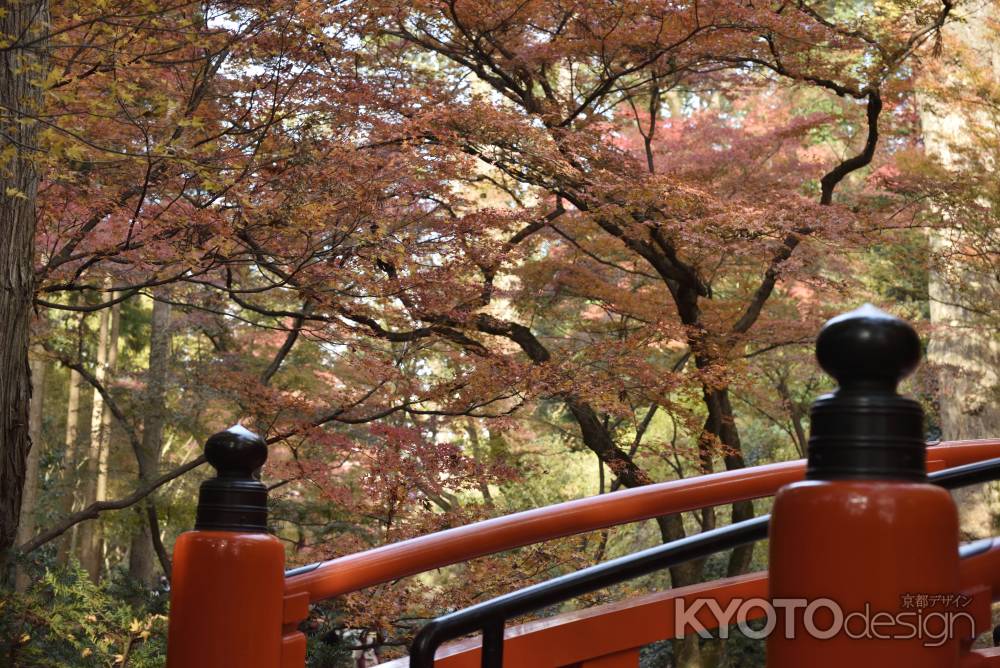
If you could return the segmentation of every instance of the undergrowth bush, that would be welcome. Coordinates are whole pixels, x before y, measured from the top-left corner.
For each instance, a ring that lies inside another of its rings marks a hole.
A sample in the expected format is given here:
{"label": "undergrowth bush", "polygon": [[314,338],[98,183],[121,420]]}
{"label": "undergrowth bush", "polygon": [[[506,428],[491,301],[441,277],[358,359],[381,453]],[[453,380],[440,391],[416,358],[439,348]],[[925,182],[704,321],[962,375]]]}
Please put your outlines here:
{"label": "undergrowth bush", "polygon": [[16,668],[83,668],[100,667],[159,668],[165,664],[167,620],[166,616],[167,596],[165,592],[149,591],[121,572],[114,573],[99,584],[92,583],[84,570],[74,563],[71,567],[45,570],[24,594],[16,594],[8,589],[0,592],[0,666]]}

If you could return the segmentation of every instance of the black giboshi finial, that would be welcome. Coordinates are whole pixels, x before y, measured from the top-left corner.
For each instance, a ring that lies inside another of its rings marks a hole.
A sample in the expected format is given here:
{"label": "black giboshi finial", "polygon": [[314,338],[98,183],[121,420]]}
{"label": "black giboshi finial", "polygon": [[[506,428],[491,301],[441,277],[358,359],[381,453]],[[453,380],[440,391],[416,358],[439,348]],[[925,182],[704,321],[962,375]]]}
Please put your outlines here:
{"label": "black giboshi finial", "polygon": [[267,446],[263,439],[256,434],[237,424],[224,431],[212,435],[207,441],[205,447],[206,460],[216,469],[219,477],[237,477],[250,478],[255,470],[259,469],[267,460]]}
{"label": "black giboshi finial", "polygon": [[921,360],[921,344],[918,335],[908,323],[885,312],[870,304],[865,304],[859,308],[836,317],[827,322],[821,330],[816,343],[816,356],[823,369],[838,381],[841,388],[849,388],[860,384],[875,383],[895,385],[915,370]]}
{"label": "black giboshi finial", "polygon": [[261,437],[239,425],[235,425],[229,429],[215,434],[208,439],[205,446],[206,459],[216,470],[217,476],[202,483],[200,490],[195,529],[248,532],[267,532],[267,489],[262,483],[254,478],[254,472],[266,462],[268,452],[266,443]]}
{"label": "black giboshi finial", "polygon": [[923,411],[918,403],[896,393],[897,383],[915,370],[921,358],[921,341],[909,324],[869,304],[832,319],[825,324],[817,338],[816,349],[817,360],[826,372],[837,380],[840,386],[835,392],[822,396],[814,402],[811,413],[811,433],[808,450],[807,477],[813,479],[867,479],[922,480],[926,478],[925,445],[923,434]]}

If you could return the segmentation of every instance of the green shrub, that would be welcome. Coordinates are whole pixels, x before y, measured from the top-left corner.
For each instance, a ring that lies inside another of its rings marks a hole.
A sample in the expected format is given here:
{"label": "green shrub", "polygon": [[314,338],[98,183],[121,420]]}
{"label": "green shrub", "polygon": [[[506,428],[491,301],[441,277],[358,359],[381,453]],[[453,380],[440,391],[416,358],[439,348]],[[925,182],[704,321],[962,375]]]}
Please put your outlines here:
{"label": "green shrub", "polygon": [[166,596],[148,592],[119,572],[98,586],[90,581],[85,571],[75,566],[47,571],[23,594],[0,590],[0,665],[21,668],[78,668],[101,667],[157,668],[164,665],[166,653]]}

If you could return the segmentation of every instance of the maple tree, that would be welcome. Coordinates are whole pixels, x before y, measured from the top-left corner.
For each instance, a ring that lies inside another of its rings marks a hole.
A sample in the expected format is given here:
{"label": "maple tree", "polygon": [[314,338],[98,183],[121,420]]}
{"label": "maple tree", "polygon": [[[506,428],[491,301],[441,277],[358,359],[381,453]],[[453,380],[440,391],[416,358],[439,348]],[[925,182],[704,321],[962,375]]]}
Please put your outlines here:
{"label": "maple tree", "polygon": [[[845,25],[809,6],[785,4],[758,10],[742,3],[671,5],[648,3],[585,7],[547,3],[468,3],[380,4],[350,20],[396,38],[377,51],[371,77],[387,72],[397,119],[372,141],[418,145],[429,155],[450,147],[452,160],[474,175],[501,180],[514,201],[535,200],[536,218],[483,235],[482,211],[464,213],[458,197],[447,197],[441,208],[449,232],[466,237],[448,274],[465,277],[466,289],[446,300],[401,299],[412,321],[451,328],[450,338],[472,352],[492,346],[516,366],[525,393],[559,399],[578,424],[584,442],[625,486],[644,485],[652,479],[609,427],[609,416],[639,426],[683,387],[700,389],[704,406],[696,459],[699,472],[713,471],[717,457],[729,469],[743,466],[742,447],[729,394],[732,360],[751,348],[796,341],[756,327],[779,281],[793,280],[797,266],[811,268],[803,240],[832,242],[851,226],[850,213],[834,205],[834,190],[848,174],[869,164],[876,150],[884,87],[906,57],[941,25],[951,5],[929,5],[918,25],[888,25],[863,14]],[[749,81],[761,87],[803,82],[867,104],[853,155],[807,175],[797,157],[784,157],[787,173],[756,161],[823,122],[807,119],[755,133],[738,113],[722,108],[716,123],[667,122],[661,118],[664,95],[684,91],[697,106],[702,89],[725,91]],[[604,332],[561,340],[546,333],[544,308],[586,309],[588,303],[604,312],[595,317]],[[493,283],[507,266],[523,287],[504,295],[525,319],[500,318],[488,309],[501,294]],[[406,272],[383,260],[395,296],[417,286],[438,269]],[[421,54],[444,61],[430,81],[425,70],[410,70],[402,81],[390,64]],[[680,517],[660,518],[663,539],[677,539],[686,533]],[[700,564],[672,569],[675,585],[697,581]],[[735,550],[728,572],[741,573],[750,562],[750,549]],[[647,350],[668,349],[674,341],[683,344],[673,360],[649,359]],[[750,518],[753,505],[734,505],[732,520]],[[497,337],[516,345],[528,360],[513,358]],[[809,198],[805,181],[811,178],[820,191]],[[716,520],[709,510],[700,524],[707,529]],[[874,24],[869,32],[856,30],[862,19]],[[544,260],[530,261],[543,244]],[[488,338],[461,342],[474,333]]]}
{"label": "maple tree", "polygon": [[[802,450],[803,394],[788,377],[803,344],[853,285],[850,250],[864,245],[884,221],[861,177],[885,149],[879,137],[913,123],[909,66],[951,16],[952,2],[805,3],[457,1],[339,3],[132,1],[50,3],[44,43],[48,64],[31,74],[39,108],[18,107],[19,126],[35,133],[38,192],[25,199],[37,210],[34,258],[35,337],[41,357],[77,374],[114,416],[112,455],[134,475],[111,484],[120,497],[82,499],[19,546],[29,555],[102,512],[145,503],[146,536],[160,540],[159,510],[172,504],[149,495],[201,465],[195,446],[212,430],[240,418],[267,436],[278,521],[298,560],[328,557],[496,513],[492,491],[527,473],[499,457],[473,456],[461,445],[487,431],[522,443],[556,434],[597,456],[602,490],[744,466],[748,456],[737,415],[788,413],[789,438]],[[358,594],[346,604],[359,628],[373,629],[380,645],[400,644],[394,625],[417,600],[433,611],[482,595],[468,587],[444,591],[415,582]],[[97,372],[93,315],[118,305],[134,352],[107,379]],[[529,576],[500,559],[466,566],[496,589],[579,561],[567,546],[535,557],[541,566]],[[26,435],[1,436],[3,453],[15,453],[14,478],[2,474],[4,517],[17,517]],[[716,508],[695,515],[658,518],[659,539],[671,540],[718,523]],[[171,357],[145,337],[150,301],[173,308],[160,322],[177,342]],[[163,425],[185,445],[166,468],[146,436]],[[145,415],[149,386],[167,386],[166,373],[184,392],[159,391],[159,427]],[[672,568],[672,585],[698,582],[704,562]],[[753,549],[738,549],[725,567],[729,574],[747,571]],[[733,522],[753,516],[754,504],[741,501],[726,513]],[[26,159],[10,144],[6,156],[11,174],[31,171],[10,161]],[[697,662],[698,643],[686,643],[678,662]],[[165,573],[170,559],[162,543],[155,548]],[[29,48],[11,36],[5,54]]]}
{"label": "maple tree", "polygon": [[[871,163],[877,144],[884,87],[907,56],[930,36],[946,17],[951,6],[928,3],[914,25],[902,14],[874,17],[863,12],[842,24],[813,6],[786,4],[758,9],[743,3],[682,4],[634,3],[581,7],[546,3],[495,3],[488,6],[454,3],[417,5],[385,3],[349,19],[362,29],[372,25],[395,40],[377,51],[372,77],[391,71],[392,110],[400,120],[373,141],[418,144],[428,155],[449,147],[453,161],[476,174],[475,158],[515,190],[527,190],[537,202],[537,216],[499,242],[482,245],[482,212],[463,213],[451,197],[443,214],[453,234],[462,234],[463,267],[468,288],[442,305],[410,299],[408,315],[419,322],[452,328],[451,339],[473,332],[507,340],[518,346],[535,369],[522,371],[535,390],[546,383],[577,420],[585,441],[624,485],[637,486],[651,481],[600,420],[601,408],[628,414],[638,405],[658,406],[666,395],[692,380],[702,394],[704,417],[698,456],[701,472],[712,471],[717,455],[729,469],[742,466],[741,444],[728,391],[728,363],[757,342],[751,334],[781,278],[788,282],[806,260],[790,260],[805,238],[833,240],[850,222],[851,214],[834,204],[834,190],[848,174]],[[756,134],[738,112],[720,108],[718,123],[696,117],[664,131],[663,95],[686,91],[697,106],[701,88],[723,92],[747,83],[763,87],[792,83],[809,84],[866,104],[854,154],[807,175],[795,156],[785,157],[787,173],[753,161],[823,123],[821,119],[803,119]],[[634,323],[616,329],[619,349],[554,349],[526,325],[485,311],[497,295],[493,278],[505,266],[513,266],[535,305],[545,287],[567,298],[541,301],[574,306],[585,300]],[[690,373],[630,357],[616,369],[614,354],[664,346],[679,340],[695,369]],[[420,53],[444,60],[429,82],[425,70],[412,70],[402,82],[390,64]],[[520,276],[556,260],[561,251],[573,258],[550,279],[532,283]],[[386,276],[405,290],[426,278],[387,264]],[[684,535],[678,518],[661,519],[664,539]],[[552,245],[542,263],[529,262],[535,243]],[[740,572],[748,564],[749,551],[737,550],[730,571]],[[735,506],[733,519],[747,519],[753,510],[746,502]],[[576,373],[577,365],[602,369],[606,377]],[[596,392],[581,381],[590,380],[616,383]],[[809,179],[820,186],[812,198],[806,193]],[[677,568],[677,582],[691,580]]]}

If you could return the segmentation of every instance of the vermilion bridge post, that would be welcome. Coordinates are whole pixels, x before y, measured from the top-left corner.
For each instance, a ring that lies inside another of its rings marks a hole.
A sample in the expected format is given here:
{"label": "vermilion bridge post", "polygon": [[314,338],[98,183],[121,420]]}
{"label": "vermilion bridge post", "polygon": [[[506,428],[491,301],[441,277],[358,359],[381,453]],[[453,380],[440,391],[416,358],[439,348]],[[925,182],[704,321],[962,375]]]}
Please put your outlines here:
{"label": "vermilion bridge post", "polygon": [[200,490],[195,530],[182,534],[175,544],[168,642],[168,668],[277,668],[281,666],[284,579],[284,549],[280,540],[267,532],[267,489],[252,474],[266,462],[268,448],[260,437],[238,426],[212,436],[206,444],[205,454],[218,476],[203,483]]}

